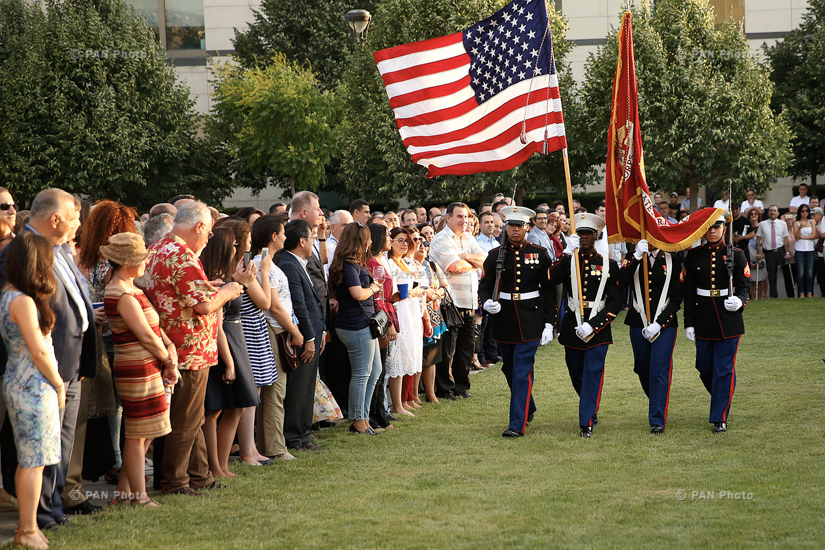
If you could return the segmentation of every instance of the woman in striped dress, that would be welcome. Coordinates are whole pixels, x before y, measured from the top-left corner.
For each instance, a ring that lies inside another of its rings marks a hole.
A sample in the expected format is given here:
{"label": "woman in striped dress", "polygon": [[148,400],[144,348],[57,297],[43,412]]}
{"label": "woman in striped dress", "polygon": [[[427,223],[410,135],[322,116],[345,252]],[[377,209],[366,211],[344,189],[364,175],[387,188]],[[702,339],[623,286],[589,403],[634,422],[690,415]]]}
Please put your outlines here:
{"label": "woman in striped dress", "polygon": [[112,499],[112,504],[118,504],[128,494],[133,503],[154,507],[161,506],[146,494],[144,456],[151,440],[171,432],[167,399],[164,393],[164,384],[172,386],[178,381],[177,354],[173,344],[160,328],[157,312],[142,291],[134,285],[134,278],[143,276],[148,255],[142,237],[133,233],[120,233],[110,237],[109,244],[100,248],[100,252],[111,263],[113,276],[105,291],[104,306],[114,338],[115,356],[113,371],[116,386],[122,403],[125,429],[125,442],[122,454],[124,475],[120,475],[117,490],[118,497]]}

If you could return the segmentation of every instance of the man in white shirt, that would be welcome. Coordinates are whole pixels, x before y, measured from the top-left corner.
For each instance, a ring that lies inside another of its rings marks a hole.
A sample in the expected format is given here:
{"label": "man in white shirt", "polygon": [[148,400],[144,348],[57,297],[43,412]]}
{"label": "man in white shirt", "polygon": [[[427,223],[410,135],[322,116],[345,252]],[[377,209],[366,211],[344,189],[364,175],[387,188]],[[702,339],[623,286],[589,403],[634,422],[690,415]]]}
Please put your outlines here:
{"label": "man in white shirt", "polygon": [[789,212],[795,214],[796,214],[799,207],[803,204],[810,205],[810,198],[808,195],[808,187],[806,183],[801,183],[798,187],[799,195],[792,198],[789,205]]}
{"label": "man in white shirt", "polygon": [[450,290],[453,300],[463,319],[462,327],[453,328],[443,337],[442,360],[436,367],[436,397],[455,400],[455,396],[466,398],[471,397],[468,391],[470,387],[469,376],[474,347],[474,335],[475,329],[474,310],[478,308],[478,272],[487,256],[477,241],[465,229],[469,219],[469,209],[465,203],[455,202],[449,205],[445,211],[446,221],[445,228],[434,236],[430,249],[430,259],[439,265],[449,280]]}
{"label": "man in white shirt", "polygon": [[761,222],[756,230],[757,244],[757,262],[765,258],[769,284],[769,298],[778,298],[777,281],[777,273],[780,266],[790,258],[788,232],[786,223],[777,219],[779,213],[777,205],[771,205],[768,210],[769,219]]}
{"label": "man in white shirt", "polygon": [[727,190],[723,191],[721,199],[716,200],[713,206],[715,208],[722,208],[726,210],[730,210],[730,195]]}
{"label": "man in white shirt", "polygon": [[[691,209],[690,190],[689,186],[686,190],[686,198],[681,203],[681,209],[689,212],[694,211]],[[696,210],[703,208],[703,201],[701,198],[697,198],[697,206]]]}
{"label": "man in white shirt", "polygon": [[496,215],[489,211],[481,213],[479,217],[480,229],[480,233],[475,237],[478,243],[485,254],[491,250],[500,246],[499,241],[494,237]]}
{"label": "man in white shirt", "polygon": [[756,198],[756,194],[754,189],[748,189],[746,194],[747,198],[746,200],[742,202],[740,209],[742,216],[748,217],[748,213],[752,208],[756,208],[760,215],[764,213],[764,208],[763,204],[760,200]]}
{"label": "man in white shirt", "polygon": [[334,254],[337,247],[338,241],[343,230],[346,225],[353,222],[352,214],[345,210],[338,210],[333,213],[330,218],[330,235],[327,239],[326,243],[327,251],[327,257],[328,261],[324,265],[325,273],[328,280],[329,275],[329,269],[334,257]]}

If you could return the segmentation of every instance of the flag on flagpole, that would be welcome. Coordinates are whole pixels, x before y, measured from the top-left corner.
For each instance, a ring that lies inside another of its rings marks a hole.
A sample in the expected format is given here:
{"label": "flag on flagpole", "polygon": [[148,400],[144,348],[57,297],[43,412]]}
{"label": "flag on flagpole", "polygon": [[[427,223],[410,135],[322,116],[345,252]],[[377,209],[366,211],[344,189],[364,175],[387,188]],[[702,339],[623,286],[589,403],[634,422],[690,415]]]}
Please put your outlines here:
{"label": "flag on flagpole", "polygon": [[[633,44],[631,11],[626,11],[623,16],[619,36],[619,55],[614,79],[611,116],[608,134],[608,152],[606,164],[606,225],[609,242],[639,242],[643,237],[660,249],[673,252],[686,249],[703,236],[707,229],[718,217],[723,209],[708,208],[696,211],[674,225],[659,213],[653,204],[645,176],[638,106],[638,95]],[[641,211],[645,212],[644,227],[646,234],[642,236]]]}
{"label": "flag on flagpole", "polygon": [[449,174],[460,175],[507,170],[518,166],[536,152],[544,153],[566,148],[564,124],[545,0],[515,0],[490,17],[455,34],[403,45],[375,52],[374,57],[382,76],[403,142],[414,162],[428,168],[428,177]]}

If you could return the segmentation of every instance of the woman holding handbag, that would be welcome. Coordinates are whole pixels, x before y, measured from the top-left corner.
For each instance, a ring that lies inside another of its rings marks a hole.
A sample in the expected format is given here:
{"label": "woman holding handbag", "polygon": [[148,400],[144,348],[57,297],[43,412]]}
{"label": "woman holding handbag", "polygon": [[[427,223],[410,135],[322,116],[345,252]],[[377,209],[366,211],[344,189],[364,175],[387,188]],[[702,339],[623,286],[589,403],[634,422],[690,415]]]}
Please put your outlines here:
{"label": "woman holding handbag", "polygon": [[335,331],[347,350],[352,371],[349,388],[349,418],[353,420],[350,431],[370,435],[378,434],[369,424],[369,408],[376,383],[381,372],[381,364],[379,339],[372,334],[369,320],[379,312],[375,305],[375,296],[381,292],[382,286],[375,282],[365,267],[371,243],[371,234],[368,228],[357,223],[347,224],[342,233],[329,272],[329,293],[338,300],[339,306],[335,321]]}

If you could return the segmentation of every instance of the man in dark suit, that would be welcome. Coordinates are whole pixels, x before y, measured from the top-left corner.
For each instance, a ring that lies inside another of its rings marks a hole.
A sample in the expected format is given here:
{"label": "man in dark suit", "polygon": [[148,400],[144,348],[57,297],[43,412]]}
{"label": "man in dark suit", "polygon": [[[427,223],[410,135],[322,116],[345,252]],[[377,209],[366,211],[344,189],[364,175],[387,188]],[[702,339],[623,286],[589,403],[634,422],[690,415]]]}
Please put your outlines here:
{"label": "man in dark suit", "polygon": [[287,447],[293,450],[317,450],[321,448],[312,442],[312,423],[315,386],[320,356],[325,346],[324,299],[319,294],[310,276],[309,268],[313,254],[314,231],[307,220],[295,220],[289,222],[285,228],[284,252],[278,265],[288,278],[294,313],[298,320],[298,327],[304,337],[304,345],[299,357],[298,367],[287,374],[287,383],[284,404],[284,436]]}
{"label": "man in dark suit", "polygon": [[[52,338],[59,371],[66,388],[66,407],[60,410],[61,428],[61,463],[44,467],[42,489],[36,520],[41,529],[56,529],[66,522],[61,495],[73,449],[80,402],[81,380],[86,377],[93,378],[96,373],[96,345],[94,315],[89,295],[82,276],[77,269],[70,254],[63,245],[73,238],[79,226],[79,210],[72,195],[57,188],[51,188],[39,193],[32,204],[30,221],[23,231],[33,231],[44,237],[53,245],[55,253],[54,269],[56,290],[51,304],[56,317]],[[1,278],[5,280],[5,252],[0,257]],[[7,357],[4,349],[0,360],[4,372]]]}

